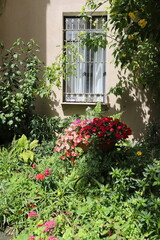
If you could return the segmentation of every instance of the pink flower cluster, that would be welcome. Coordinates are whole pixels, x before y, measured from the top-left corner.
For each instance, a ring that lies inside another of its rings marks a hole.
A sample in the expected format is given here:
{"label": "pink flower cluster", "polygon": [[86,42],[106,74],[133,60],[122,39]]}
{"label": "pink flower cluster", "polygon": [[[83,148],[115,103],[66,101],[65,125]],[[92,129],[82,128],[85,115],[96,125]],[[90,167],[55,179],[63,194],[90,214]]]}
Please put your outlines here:
{"label": "pink flower cluster", "polygon": [[[45,227],[44,233],[45,231],[46,233],[47,234],[52,234],[53,229],[56,225],[56,222],[53,220],[49,220],[51,221],[48,221],[41,225],[38,225],[38,227]],[[51,240],[59,240],[55,235],[51,235],[46,239]],[[36,237],[37,236],[30,235],[29,238],[29,240],[35,239]],[[40,239],[38,240],[42,240],[44,239]]]}
{"label": "pink flower cluster", "polygon": [[45,228],[45,230],[43,231],[47,232],[51,234],[53,230],[53,229],[56,225],[55,221],[53,220],[45,222],[42,226],[46,227]]}
{"label": "pink flower cluster", "polygon": [[87,143],[85,144],[89,143],[88,140],[91,137],[89,136],[85,136],[85,134],[81,134],[80,129],[85,126],[90,121],[89,119],[85,120],[77,119],[76,121],[69,126],[70,127],[66,129],[64,135],[61,135],[58,141],[57,142],[55,149],[56,152],[61,152],[62,150],[64,154],[59,158],[63,159],[69,158],[71,162],[75,163],[75,158],[79,156],[80,154],[76,149],[77,146],[82,142]]}
{"label": "pink flower cluster", "polygon": [[76,147],[82,145],[80,144],[84,144],[88,145],[92,143],[93,143],[93,141],[97,142],[98,144],[106,142],[106,144],[115,143],[119,142],[117,141],[122,141],[132,134],[131,129],[117,119],[114,119],[110,117],[105,117],[105,118],[83,119],[78,119],[73,123],[71,124],[69,128],[66,129],[64,135],[61,135],[58,141],[57,142],[55,149],[56,152],[63,152],[63,155],[59,158],[64,159],[69,158],[75,164],[75,160],[80,154],[76,148]]}
{"label": "pink flower cluster", "polygon": [[32,211],[28,213],[28,218],[31,218],[38,217],[38,215],[36,211]]}
{"label": "pink flower cluster", "polygon": [[[48,238],[48,240],[60,240],[54,235],[50,235]],[[36,238],[36,236],[30,235],[29,238],[29,240],[37,239]],[[42,239],[38,239],[40,240],[44,240],[44,238],[40,238]],[[46,239],[46,238],[45,237],[45,239]]]}

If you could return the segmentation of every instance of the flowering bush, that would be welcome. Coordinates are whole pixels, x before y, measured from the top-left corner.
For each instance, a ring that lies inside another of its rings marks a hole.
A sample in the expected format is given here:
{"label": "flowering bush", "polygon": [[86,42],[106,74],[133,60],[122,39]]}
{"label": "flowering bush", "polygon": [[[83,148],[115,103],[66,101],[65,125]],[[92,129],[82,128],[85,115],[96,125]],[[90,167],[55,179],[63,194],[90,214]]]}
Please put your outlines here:
{"label": "flowering bush", "polygon": [[76,148],[77,146],[80,147],[84,144],[89,146],[96,143],[100,144],[104,143],[109,144],[113,143],[114,144],[125,139],[130,135],[132,134],[131,129],[117,119],[113,119],[112,117],[105,117],[105,118],[83,119],[78,119],[74,122],[65,130],[65,134],[60,136],[55,148],[56,151],[59,152],[63,151],[64,154],[61,157],[61,159],[70,158],[70,159],[74,164],[75,162],[75,158],[79,156],[80,154]]}

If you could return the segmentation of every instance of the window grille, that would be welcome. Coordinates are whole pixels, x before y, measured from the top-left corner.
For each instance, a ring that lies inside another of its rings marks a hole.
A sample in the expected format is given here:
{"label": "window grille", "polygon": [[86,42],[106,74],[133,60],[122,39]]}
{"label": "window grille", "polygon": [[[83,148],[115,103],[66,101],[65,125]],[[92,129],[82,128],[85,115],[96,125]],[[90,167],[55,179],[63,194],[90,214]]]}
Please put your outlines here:
{"label": "window grille", "polygon": [[[79,35],[88,34],[91,36],[94,34],[97,34],[97,36],[104,35],[104,30],[103,32],[102,27],[106,21],[106,17],[95,17],[95,16],[90,19],[84,20],[78,17],[64,17],[64,39],[66,46],[66,57],[68,60],[65,68],[66,70],[66,77],[64,83],[64,101],[69,102],[105,102],[105,89],[106,67],[106,51],[104,48],[98,47],[97,51],[94,51],[93,46],[89,49],[86,45],[82,46],[78,37]],[[78,53],[78,55],[75,59],[74,53],[67,48],[67,46],[76,46]],[[72,74],[69,67],[70,64],[74,64],[75,69],[72,69]]]}

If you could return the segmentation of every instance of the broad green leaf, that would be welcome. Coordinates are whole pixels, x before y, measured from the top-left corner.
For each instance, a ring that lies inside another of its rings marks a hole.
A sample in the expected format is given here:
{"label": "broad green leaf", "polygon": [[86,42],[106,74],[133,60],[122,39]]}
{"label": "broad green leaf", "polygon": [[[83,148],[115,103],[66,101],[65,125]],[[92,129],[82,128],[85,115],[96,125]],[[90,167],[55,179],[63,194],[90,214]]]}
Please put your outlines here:
{"label": "broad green leaf", "polygon": [[38,140],[35,140],[31,142],[29,146],[29,148],[30,150],[37,147],[38,145]]}
{"label": "broad green leaf", "polygon": [[25,151],[19,155],[24,161],[24,162],[28,162],[29,160],[33,161],[34,157],[34,152],[33,152],[29,150]]}
{"label": "broad green leaf", "polygon": [[28,149],[28,142],[27,137],[23,134],[21,138],[19,139],[17,143],[20,148],[24,149]]}

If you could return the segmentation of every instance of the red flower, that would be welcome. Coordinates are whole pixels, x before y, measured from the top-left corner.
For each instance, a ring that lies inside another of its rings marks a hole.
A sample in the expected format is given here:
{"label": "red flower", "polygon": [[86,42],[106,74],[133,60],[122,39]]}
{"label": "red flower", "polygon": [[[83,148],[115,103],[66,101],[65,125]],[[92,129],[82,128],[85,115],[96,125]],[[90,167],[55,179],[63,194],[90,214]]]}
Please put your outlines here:
{"label": "red flower", "polygon": [[27,206],[31,208],[33,208],[37,206],[31,203],[28,203]]}
{"label": "red flower", "polygon": [[103,125],[102,127],[101,125],[100,129],[104,134],[106,131]]}
{"label": "red flower", "polygon": [[98,133],[97,137],[98,136],[99,137],[103,137],[104,135],[104,133]]}
{"label": "red flower", "polygon": [[68,152],[66,152],[65,155],[66,157],[70,157],[72,155]]}
{"label": "red flower", "polygon": [[37,174],[36,177],[36,181],[45,179],[45,175],[41,173],[39,174]]}
{"label": "red flower", "polygon": [[33,164],[32,167],[32,169],[36,169],[36,164]]}

